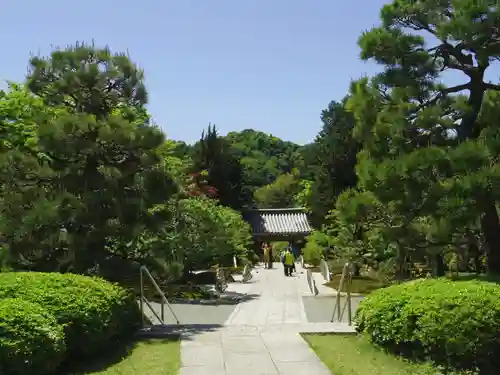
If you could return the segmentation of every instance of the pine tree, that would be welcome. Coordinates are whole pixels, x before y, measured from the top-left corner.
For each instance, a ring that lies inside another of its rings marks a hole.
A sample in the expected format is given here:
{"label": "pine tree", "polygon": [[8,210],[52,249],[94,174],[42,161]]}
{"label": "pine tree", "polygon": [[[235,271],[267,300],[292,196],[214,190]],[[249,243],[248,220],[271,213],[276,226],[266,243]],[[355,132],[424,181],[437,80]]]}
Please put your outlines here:
{"label": "pine tree", "polygon": [[[173,181],[159,166],[158,148],[164,143],[164,136],[158,128],[149,125],[148,115],[144,108],[147,98],[142,73],[124,54],[112,54],[109,50],[79,44],[74,47],[54,51],[49,58],[31,58],[31,70],[27,79],[27,87],[50,108],[56,109],[57,116],[38,116],[36,133],[38,154],[30,158],[21,159],[17,165],[6,163],[2,165],[14,177],[10,190],[4,193],[0,216],[9,217],[9,224],[0,230],[8,236],[10,249],[34,269],[53,269],[65,259],[64,269],[84,273],[103,264],[111,255],[127,259],[134,256],[133,251],[126,244],[133,242],[145,227],[153,224],[147,209],[156,203],[165,202],[174,191]],[[67,239],[60,243],[61,227],[67,234]]]}
{"label": "pine tree", "polygon": [[[381,9],[382,25],[364,33],[359,40],[362,58],[374,60],[385,68],[370,84],[362,80],[354,89],[354,98],[351,104],[355,109],[358,125],[356,131],[363,142],[364,151],[360,159],[359,173],[365,188],[376,191],[379,199],[402,212],[407,212],[405,219],[408,225],[419,217],[429,215],[434,218],[436,226],[442,220],[458,219],[463,225],[473,225],[474,217],[479,217],[481,229],[488,248],[488,267],[491,272],[500,273],[500,223],[496,206],[498,177],[496,170],[497,151],[493,141],[498,135],[494,124],[479,121],[486,92],[500,90],[500,85],[486,81],[485,73],[500,55],[498,24],[500,20],[500,10],[496,3],[468,0],[429,1],[395,0]],[[440,83],[441,75],[445,71],[460,72],[467,79],[464,83],[449,87]]]}

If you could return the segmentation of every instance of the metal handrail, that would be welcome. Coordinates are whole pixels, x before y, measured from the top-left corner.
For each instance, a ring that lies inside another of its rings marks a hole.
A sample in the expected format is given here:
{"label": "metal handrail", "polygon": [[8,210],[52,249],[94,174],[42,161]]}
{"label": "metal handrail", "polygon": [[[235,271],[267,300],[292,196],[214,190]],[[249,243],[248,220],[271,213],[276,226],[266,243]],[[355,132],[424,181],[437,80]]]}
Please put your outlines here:
{"label": "metal handrail", "polygon": [[[146,304],[155,317],[163,324],[163,320],[162,319],[154,309],[150,303],[146,298],[141,298],[141,301]],[[144,327],[144,318],[143,320],[143,329]],[[144,313],[142,316],[144,317]]]}
{"label": "metal handrail", "polygon": [[[140,266],[140,307],[142,318],[142,326],[145,327],[144,302],[152,312],[162,325],[165,325],[164,307],[166,304],[175,319],[177,324],[181,323],[180,322],[168,301],[165,295],[146,266]],[[156,312],[144,295],[144,274],[148,277],[154,287],[156,291],[161,297],[161,312],[159,317]]]}
{"label": "metal handrail", "polygon": [[[349,262],[344,265],[343,270],[337,291],[336,300],[333,311],[331,321],[333,323],[335,319],[335,314],[337,311],[337,321],[341,322],[347,307],[348,319],[348,326],[352,325],[352,314],[351,293],[350,289],[353,275],[352,266]],[[346,287],[346,302],[341,309],[341,295],[343,287]]]}

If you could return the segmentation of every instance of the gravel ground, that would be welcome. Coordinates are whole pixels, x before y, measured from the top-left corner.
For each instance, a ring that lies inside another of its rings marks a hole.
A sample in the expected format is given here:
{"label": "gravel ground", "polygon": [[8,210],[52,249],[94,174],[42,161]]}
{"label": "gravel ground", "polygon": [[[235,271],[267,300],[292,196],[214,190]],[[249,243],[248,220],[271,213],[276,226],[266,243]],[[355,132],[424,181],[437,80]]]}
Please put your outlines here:
{"label": "gravel ground", "polygon": [[[220,305],[216,306],[188,304],[179,304],[173,303],[169,305],[177,316],[181,324],[224,324],[225,322],[236,307],[236,305]],[[167,306],[165,306],[165,324],[175,324],[176,322]],[[146,315],[156,322],[156,319],[147,306],[144,306]],[[160,316],[161,305],[158,303],[151,302],[151,304],[156,310]]]}
{"label": "gravel ground", "polygon": [[[308,322],[313,323],[319,323],[330,322],[332,317],[333,310],[335,305],[335,297],[325,297],[303,296],[303,302]],[[359,305],[359,303],[363,297],[356,296],[351,297],[352,315],[353,317]],[[343,317],[343,322],[347,322],[347,307]],[[345,302],[345,297],[341,297],[341,307],[343,308]]]}

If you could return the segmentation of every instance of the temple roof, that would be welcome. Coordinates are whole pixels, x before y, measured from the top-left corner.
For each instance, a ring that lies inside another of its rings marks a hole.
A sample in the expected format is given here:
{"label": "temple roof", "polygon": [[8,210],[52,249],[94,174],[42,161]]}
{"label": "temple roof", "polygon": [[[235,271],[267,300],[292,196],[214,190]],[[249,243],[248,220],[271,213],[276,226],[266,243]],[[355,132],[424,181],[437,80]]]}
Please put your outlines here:
{"label": "temple roof", "polygon": [[243,216],[250,225],[254,235],[292,235],[297,234],[308,235],[312,230],[307,215],[307,211],[303,208],[285,208],[283,209],[255,209],[247,211]]}

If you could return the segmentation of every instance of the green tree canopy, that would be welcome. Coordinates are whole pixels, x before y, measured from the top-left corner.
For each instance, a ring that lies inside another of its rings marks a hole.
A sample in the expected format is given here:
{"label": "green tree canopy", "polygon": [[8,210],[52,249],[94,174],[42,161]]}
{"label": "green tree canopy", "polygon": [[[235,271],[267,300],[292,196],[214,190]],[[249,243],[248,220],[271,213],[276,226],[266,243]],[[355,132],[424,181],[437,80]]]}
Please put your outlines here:
{"label": "green tree canopy", "polygon": [[[56,263],[76,272],[89,272],[111,256],[129,257],[129,251],[125,245],[149,224],[148,207],[168,199],[175,190],[173,181],[161,166],[157,150],[164,142],[164,136],[157,128],[147,124],[147,114],[141,107],[145,102],[142,75],[124,55],[113,55],[108,50],[79,45],[67,49],[55,51],[48,59],[34,58],[27,85],[36,96],[21,93],[16,89],[10,92],[24,101],[11,100],[11,111],[16,111],[16,106],[25,108],[23,116],[18,116],[9,123],[9,127],[28,133],[27,140],[35,139],[37,155],[22,153],[22,149],[16,146],[2,154],[1,172],[10,178],[5,180],[0,201],[0,231],[4,236],[14,260],[27,267],[38,269],[54,269]],[[41,104],[38,98],[50,109],[38,111]]]}
{"label": "green tree canopy", "polygon": [[259,208],[289,208],[296,207],[297,205],[296,197],[299,192],[300,186],[297,173],[287,173],[280,176],[272,183],[259,188],[254,192],[254,199]]}
{"label": "green tree canopy", "polygon": [[332,209],[339,194],[346,189],[355,186],[356,182],[355,166],[356,162],[356,154],[359,149],[359,143],[353,139],[352,133],[355,123],[352,113],[346,110],[344,105],[348,98],[344,98],[342,102],[332,101],[327,108],[323,110],[321,114],[322,128],[311,147],[308,157],[313,163],[311,191],[309,198],[309,204],[311,211],[311,218],[314,226],[319,228],[323,224],[326,215]]}
{"label": "green tree canopy", "polygon": [[[364,33],[359,40],[362,59],[373,59],[385,68],[373,80],[363,79],[353,84],[347,109],[354,111],[356,122],[355,135],[364,148],[358,156],[357,172],[360,188],[371,192],[391,218],[392,241],[402,255],[415,251],[415,247],[423,240],[429,254],[436,255],[437,266],[442,269],[441,251],[436,251],[453,242],[456,232],[464,233],[479,222],[488,250],[488,264],[490,272],[500,272],[500,225],[496,207],[497,193],[493,187],[498,185],[497,158],[497,129],[495,121],[482,120],[486,92],[500,87],[485,80],[485,72],[500,55],[496,43],[499,11],[487,2],[474,2],[465,0],[443,1],[422,1],[396,0],[381,9],[382,25]],[[458,71],[465,77],[464,83],[451,87],[442,84],[440,78],[443,71]]]}

